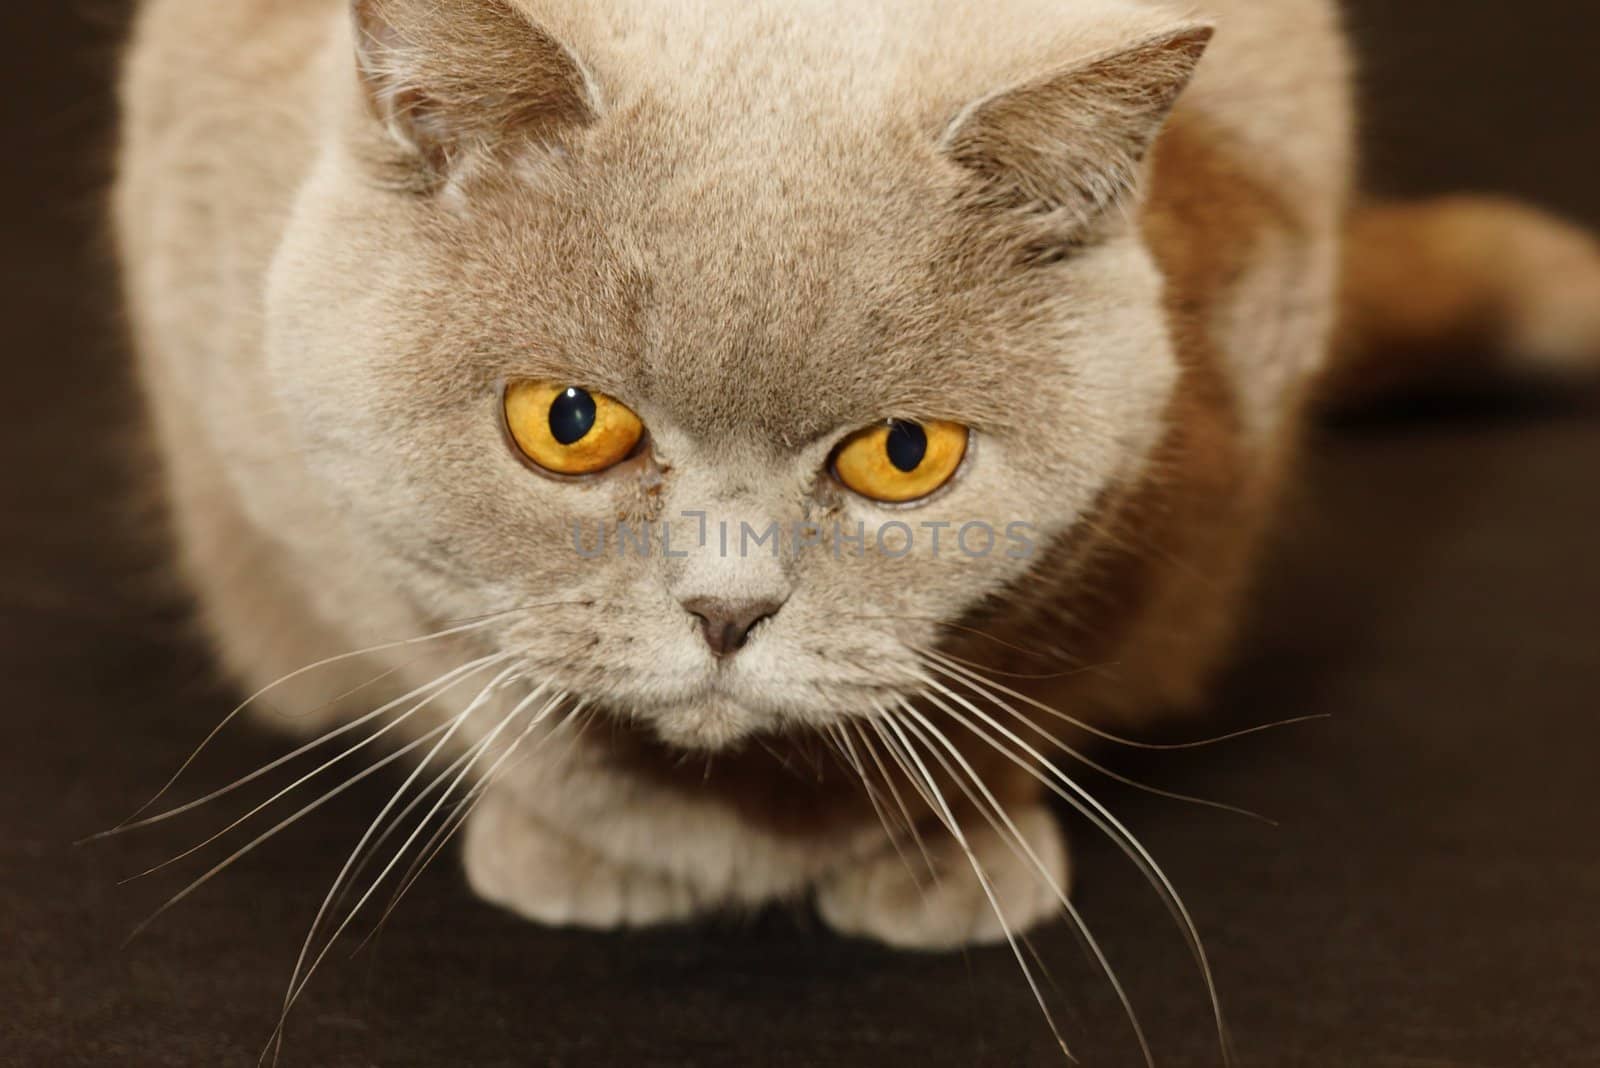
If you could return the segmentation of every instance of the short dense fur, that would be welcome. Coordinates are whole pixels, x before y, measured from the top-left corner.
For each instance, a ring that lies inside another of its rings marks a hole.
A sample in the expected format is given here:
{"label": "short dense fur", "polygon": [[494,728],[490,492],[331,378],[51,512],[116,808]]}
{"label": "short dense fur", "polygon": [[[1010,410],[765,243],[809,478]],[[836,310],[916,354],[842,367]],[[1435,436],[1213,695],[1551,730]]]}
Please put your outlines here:
{"label": "short dense fur", "polygon": [[[1352,167],[1346,53],[1328,0],[1212,0],[1178,13],[1144,1],[769,0],[149,0],[128,71],[118,222],[142,370],[162,443],[182,558],[224,662],[251,689],[343,651],[505,612],[461,637],[457,662],[517,650],[517,678],[600,711],[607,726],[541,750],[496,780],[467,828],[467,869],[482,892],[536,919],[607,926],[811,891],[838,929],[930,948],[1004,936],[1058,908],[1066,856],[1033,776],[967,735],[958,747],[1015,820],[1011,837],[972,818],[963,837],[911,788],[906,803],[944,877],[935,894],[917,893],[847,762],[810,763],[821,738],[893,747],[863,725],[910,706],[950,729],[929,677],[959,688],[959,665],[1036,674],[1095,667],[1054,681],[1010,682],[1018,696],[1108,726],[1195,702],[1228,645],[1249,571],[1315,389],[1360,392],[1374,344],[1437,345],[1484,307],[1501,348],[1568,368],[1599,349],[1600,258],[1587,238],[1515,210],[1483,204],[1362,214],[1345,264]],[[570,533],[622,520],[675,523],[690,509],[733,523],[1027,522],[1042,546],[1036,559],[804,554],[580,559]],[[496,413],[506,378],[571,380],[625,400],[651,428],[652,461],[581,486],[537,477],[506,448]],[[913,514],[871,506],[830,483],[825,460],[845,434],[888,417],[952,420],[975,428],[975,449],[958,481]],[[718,663],[683,605],[708,598],[784,605],[738,657]],[[411,647],[327,666],[318,687],[337,694],[389,666],[418,686],[442,670]],[[1537,274],[1565,262],[1563,296],[1482,256],[1500,250]],[[476,687],[443,695],[427,727],[460,712]],[[1346,277],[1342,364],[1324,379]],[[351,712],[337,703],[291,723],[321,729]],[[494,741],[474,718],[454,740]],[[963,868],[969,846],[993,885]]]}

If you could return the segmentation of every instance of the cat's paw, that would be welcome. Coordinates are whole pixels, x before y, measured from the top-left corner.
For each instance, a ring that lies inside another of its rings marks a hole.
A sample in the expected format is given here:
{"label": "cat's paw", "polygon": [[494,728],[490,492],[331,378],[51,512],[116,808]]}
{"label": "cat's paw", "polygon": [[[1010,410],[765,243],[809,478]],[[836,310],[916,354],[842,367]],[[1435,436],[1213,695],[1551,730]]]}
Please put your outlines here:
{"label": "cat's paw", "polygon": [[700,910],[688,885],[645,870],[617,865],[570,839],[555,834],[524,811],[510,795],[492,790],[468,823],[463,856],[468,882],[481,897],[535,922],[550,926],[608,929],[656,925],[685,920]]}
{"label": "cat's paw", "polygon": [[[823,920],[841,934],[870,938],[898,948],[936,951],[1005,941],[1007,930],[1020,935],[1054,916],[1061,908],[1060,898],[1036,865],[986,824],[970,827],[965,833],[972,852],[984,872],[1005,922],[1004,927],[965,850],[946,833],[926,841],[927,859],[912,845],[903,846],[903,854],[891,848],[840,870],[818,887],[817,906]],[[1035,805],[1012,812],[1013,821],[1034,855],[1063,894],[1069,889],[1069,864],[1064,840],[1056,820],[1043,805]]]}

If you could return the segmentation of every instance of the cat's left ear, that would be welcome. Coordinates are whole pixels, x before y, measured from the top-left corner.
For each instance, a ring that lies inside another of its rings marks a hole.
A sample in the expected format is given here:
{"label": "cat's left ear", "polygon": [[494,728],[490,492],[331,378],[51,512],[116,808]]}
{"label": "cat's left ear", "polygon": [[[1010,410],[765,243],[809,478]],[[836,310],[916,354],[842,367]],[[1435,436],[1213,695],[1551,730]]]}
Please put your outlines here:
{"label": "cat's left ear", "polygon": [[1179,96],[1187,87],[1214,33],[1211,25],[1189,22],[1120,51],[1079,63],[985,97],[968,106],[947,129],[942,145],[950,158],[979,178],[981,201],[999,207],[1064,213],[1074,224],[1089,225],[1137,184],[1144,160]]}
{"label": "cat's left ear", "polygon": [[490,149],[516,138],[553,141],[596,120],[599,96],[586,69],[567,47],[504,0],[351,0],[358,68],[371,111],[417,162],[437,174],[446,171],[453,161],[476,150]]}

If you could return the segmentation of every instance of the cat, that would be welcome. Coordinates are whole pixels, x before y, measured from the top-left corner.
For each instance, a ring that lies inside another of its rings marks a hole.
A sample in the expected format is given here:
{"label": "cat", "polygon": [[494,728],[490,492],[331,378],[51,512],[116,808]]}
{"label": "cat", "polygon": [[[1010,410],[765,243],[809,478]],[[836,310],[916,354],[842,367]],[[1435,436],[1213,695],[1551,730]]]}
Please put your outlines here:
{"label": "cat", "polygon": [[1492,352],[1496,368],[1564,377],[1593,371],[1600,355],[1600,251],[1586,233],[1523,206],[1480,198],[1369,205],[1355,195],[1351,62],[1332,0],[1204,0],[1177,10],[1140,0],[145,0],[128,60],[115,217],[140,374],[156,428],[181,563],[225,670],[309,739],[401,740],[413,770],[361,848],[421,792],[433,842],[463,820],[466,876],[483,897],[538,922],[613,929],[808,895],[834,930],[922,951],[1006,941],[1071,907],[1068,851],[1047,801],[1063,795],[1114,836],[1126,833],[1056,765],[1059,752],[1198,706],[1233,637],[1253,567],[1315,406],[1449,373],[1452,352]]}

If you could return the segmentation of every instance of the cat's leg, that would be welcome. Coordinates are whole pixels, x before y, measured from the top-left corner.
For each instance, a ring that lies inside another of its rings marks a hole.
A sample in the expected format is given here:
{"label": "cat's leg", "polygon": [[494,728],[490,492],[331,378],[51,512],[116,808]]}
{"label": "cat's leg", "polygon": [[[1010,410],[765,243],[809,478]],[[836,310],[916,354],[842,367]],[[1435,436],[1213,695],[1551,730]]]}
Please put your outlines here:
{"label": "cat's leg", "polygon": [[1044,805],[1035,803],[1009,813],[1024,844],[1019,844],[979,819],[963,830],[966,846],[944,831],[925,836],[924,847],[886,845],[882,851],[843,867],[818,886],[817,905],[822,918],[841,934],[873,939],[900,948],[937,951],[1005,941],[1007,931],[1021,935],[1061,911],[1061,896],[1069,891],[1069,862],[1063,835],[1054,817]]}
{"label": "cat's leg", "polygon": [[618,863],[543,824],[510,790],[491,789],[467,826],[463,859],[470,884],[481,897],[528,919],[547,925],[602,929],[648,926],[684,920],[701,910],[691,886],[664,873]]}

